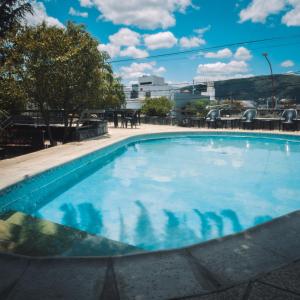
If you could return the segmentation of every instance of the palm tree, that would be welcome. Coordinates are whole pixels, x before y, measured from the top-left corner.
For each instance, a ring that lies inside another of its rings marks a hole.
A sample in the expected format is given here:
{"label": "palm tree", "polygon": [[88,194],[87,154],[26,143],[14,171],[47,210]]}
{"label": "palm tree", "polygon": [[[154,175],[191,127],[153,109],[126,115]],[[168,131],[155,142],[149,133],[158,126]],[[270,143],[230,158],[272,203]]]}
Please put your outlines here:
{"label": "palm tree", "polygon": [[21,21],[24,17],[26,13],[33,13],[33,9],[32,6],[29,1],[21,0],[0,0],[0,38],[4,38],[4,37],[8,31],[9,32],[14,26],[19,25]]}

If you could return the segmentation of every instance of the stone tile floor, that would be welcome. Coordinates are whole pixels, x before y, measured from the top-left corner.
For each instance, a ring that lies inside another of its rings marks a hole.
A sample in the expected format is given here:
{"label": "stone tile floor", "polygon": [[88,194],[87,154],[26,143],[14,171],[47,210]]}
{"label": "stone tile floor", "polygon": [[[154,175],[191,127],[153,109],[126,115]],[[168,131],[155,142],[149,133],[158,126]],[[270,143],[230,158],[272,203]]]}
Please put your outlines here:
{"label": "stone tile floor", "polygon": [[[105,257],[88,257],[68,258],[52,257],[37,258],[0,253],[0,299],[12,299],[16,300],[29,299],[66,299],[74,300],[79,299],[118,300],[132,299],[136,300],[185,299],[239,299],[243,300],[270,299],[300,299],[300,233],[296,228],[300,228],[300,210],[237,234],[190,247],[174,250],[134,254],[125,256]],[[273,247],[283,243],[284,247]],[[280,232],[288,233],[283,237]]]}

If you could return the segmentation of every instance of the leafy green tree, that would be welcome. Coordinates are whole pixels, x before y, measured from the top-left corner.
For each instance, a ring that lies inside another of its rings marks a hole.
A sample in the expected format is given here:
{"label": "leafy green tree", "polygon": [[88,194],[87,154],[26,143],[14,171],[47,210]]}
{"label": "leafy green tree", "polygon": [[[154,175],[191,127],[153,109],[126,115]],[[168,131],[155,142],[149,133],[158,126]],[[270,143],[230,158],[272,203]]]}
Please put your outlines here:
{"label": "leafy green tree", "polygon": [[146,99],[142,107],[142,113],[143,113],[149,116],[165,116],[169,113],[173,106],[173,103],[166,97],[161,97],[157,98],[150,98]]}
{"label": "leafy green tree", "polygon": [[26,13],[33,13],[32,5],[31,5],[30,1],[18,0],[1,0],[0,3],[0,38],[4,38],[4,36],[16,26],[20,25],[20,24]]}
{"label": "leafy green tree", "polygon": [[97,50],[98,42],[90,36],[83,26],[69,22],[66,28],[49,27],[44,24],[34,27],[27,27],[22,29],[14,36],[2,42],[1,46],[7,53],[7,58],[5,64],[1,70],[0,76],[5,77],[9,76],[24,90],[29,102],[33,104],[39,109],[48,128],[50,140],[51,140],[50,123],[50,110],[63,110],[66,136],[75,119],[85,109],[112,107],[120,107],[124,101],[124,94],[121,87],[120,81],[114,78],[111,66],[107,63],[108,55]]}
{"label": "leafy green tree", "polygon": [[187,104],[184,109],[185,112],[191,115],[195,115],[200,116],[202,117],[207,115],[208,111],[207,106],[210,105],[210,100],[204,99],[200,99],[195,101],[194,101]]}

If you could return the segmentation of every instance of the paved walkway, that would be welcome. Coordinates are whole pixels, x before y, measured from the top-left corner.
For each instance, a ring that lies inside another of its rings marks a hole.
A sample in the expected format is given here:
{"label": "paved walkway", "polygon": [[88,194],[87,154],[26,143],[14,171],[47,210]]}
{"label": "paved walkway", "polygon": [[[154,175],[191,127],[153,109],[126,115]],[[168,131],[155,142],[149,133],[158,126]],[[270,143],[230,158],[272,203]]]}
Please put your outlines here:
{"label": "paved walkway", "polygon": [[74,300],[79,299],[116,300],[131,299],[135,300],[192,299],[208,300],[213,299],[239,299],[243,300],[272,299],[282,299],[287,300],[300,299],[300,240],[299,236],[300,220],[300,210],[288,215],[248,230],[242,233],[190,247],[171,251],[163,251],[125,256],[103,258],[31,258],[0,253],[0,299],[8,300],[50,300],[55,299]]}
{"label": "paved walkway", "polygon": [[[148,125],[144,124],[133,129],[115,128],[109,127],[109,134],[104,136],[86,141],[70,143],[39,151],[13,158],[0,161],[0,190],[8,186],[23,180],[46,170],[62,164],[115,143],[130,137],[144,134],[176,132],[186,132],[231,131],[227,129],[225,130],[219,129],[217,130],[201,128],[187,128],[174,126],[154,125]],[[286,132],[272,131],[270,133],[286,134]],[[289,134],[300,135],[300,132],[297,133],[289,132]],[[253,131],[250,133],[257,132],[262,132],[267,133],[267,131]],[[241,130],[230,130],[233,132],[241,132]]]}

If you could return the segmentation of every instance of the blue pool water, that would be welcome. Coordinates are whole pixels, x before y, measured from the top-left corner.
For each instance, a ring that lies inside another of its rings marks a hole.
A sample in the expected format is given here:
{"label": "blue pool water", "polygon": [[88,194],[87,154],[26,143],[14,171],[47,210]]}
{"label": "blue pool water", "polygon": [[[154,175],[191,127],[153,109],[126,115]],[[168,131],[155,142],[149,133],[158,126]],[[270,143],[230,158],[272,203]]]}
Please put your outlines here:
{"label": "blue pool water", "polygon": [[231,134],[201,135],[182,136],[178,135],[158,136],[152,139],[131,140],[92,154],[36,177],[2,193],[0,203],[0,210],[16,210],[116,240],[150,250],[174,248],[181,247],[238,232],[300,208],[300,140],[295,137],[278,137],[253,135],[237,136]]}

